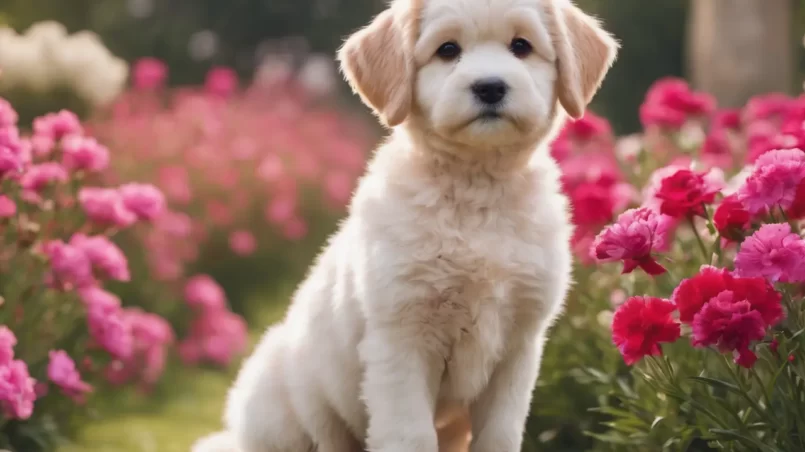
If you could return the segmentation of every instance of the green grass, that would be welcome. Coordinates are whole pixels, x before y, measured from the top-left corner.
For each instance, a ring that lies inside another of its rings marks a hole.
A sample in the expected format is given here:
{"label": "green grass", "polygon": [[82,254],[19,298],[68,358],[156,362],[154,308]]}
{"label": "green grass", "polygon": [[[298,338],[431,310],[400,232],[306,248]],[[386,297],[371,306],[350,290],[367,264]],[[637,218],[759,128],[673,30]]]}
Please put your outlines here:
{"label": "green grass", "polygon": [[[73,443],[62,446],[58,452],[188,452],[192,444],[199,438],[221,429],[221,415],[226,392],[237,371],[237,365],[226,371],[212,369],[186,368],[176,365],[170,367],[165,376],[164,382],[156,393],[146,397],[129,390],[100,402],[96,420],[87,421],[80,429]],[[259,313],[247,316],[254,328],[251,334],[252,345],[257,340],[268,325],[280,319],[285,309],[285,303],[260,303]]]}

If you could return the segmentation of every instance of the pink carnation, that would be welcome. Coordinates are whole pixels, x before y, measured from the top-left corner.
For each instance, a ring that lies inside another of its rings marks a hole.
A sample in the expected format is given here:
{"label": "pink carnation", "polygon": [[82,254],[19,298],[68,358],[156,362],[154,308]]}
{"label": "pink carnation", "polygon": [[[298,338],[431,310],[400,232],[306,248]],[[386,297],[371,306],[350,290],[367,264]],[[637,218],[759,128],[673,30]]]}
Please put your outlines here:
{"label": "pink carnation", "polygon": [[9,418],[23,420],[27,419],[32,415],[34,407],[34,403],[37,397],[35,390],[36,381],[30,376],[26,363],[20,360],[14,360],[7,364],[0,366],[0,405],[5,416]]}
{"label": "pink carnation", "polygon": [[238,84],[238,77],[233,69],[225,67],[213,67],[207,74],[205,82],[205,89],[212,94],[222,96],[229,96],[237,90]]}
{"label": "pink carnation", "polygon": [[148,57],[137,60],[134,65],[132,76],[133,82],[133,86],[138,89],[151,90],[163,87],[167,79],[168,73],[168,69],[165,63],[158,59]]}
{"label": "pink carnation", "polygon": [[662,274],[666,271],[652,256],[652,251],[660,247],[664,244],[669,224],[667,217],[662,216],[645,207],[637,209],[630,209],[619,216],[616,223],[603,230],[595,239],[592,246],[592,251],[597,259],[602,262],[607,262],[623,260],[624,264],[623,273],[629,273],[639,266],[650,275]]}
{"label": "pink carnation", "polygon": [[74,362],[64,350],[53,350],[49,352],[49,361],[47,369],[48,378],[54,383],[61,388],[63,393],[78,403],[83,402],[84,395],[92,390],[91,386],[82,380]]}
{"label": "pink carnation", "polygon": [[677,218],[698,215],[704,215],[704,206],[713,202],[720,188],[709,181],[706,173],[696,173],[688,169],[678,169],[668,176],[661,179],[659,188],[654,194],[655,199],[659,202],[660,212],[666,215]]}
{"label": "pink carnation", "polygon": [[266,206],[265,215],[266,220],[274,224],[281,224],[293,218],[296,210],[296,200],[294,197],[286,195],[280,195],[274,199]]}
{"label": "pink carnation", "polygon": [[51,113],[34,119],[33,123],[34,135],[45,136],[57,141],[68,135],[79,135],[83,134],[83,130],[79,118],[72,112],[66,110],[62,110],[57,113]]}
{"label": "pink carnation", "polygon": [[157,315],[145,312],[137,308],[130,308],[123,311],[124,322],[130,326],[133,340],[132,353],[127,357],[114,361],[106,370],[106,377],[114,384],[122,384],[135,378],[139,378],[142,383],[149,386],[156,382],[164,370],[167,358],[167,351],[166,346],[174,341],[174,334],[168,322]]}
{"label": "pink carnation", "polygon": [[133,335],[139,345],[147,348],[153,346],[171,344],[174,340],[174,334],[171,325],[163,318],[155,314],[146,312],[136,308],[129,308],[124,311],[125,317],[127,321],[131,326]]}
{"label": "pink carnation", "polygon": [[97,286],[90,286],[80,289],[78,292],[81,299],[87,308],[94,306],[105,306],[109,308],[120,308],[121,302],[117,296]]}
{"label": "pink carnation", "polygon": [[122,197],[117,190],[106,188],[97,188],[87,187],[80,190],[78,196],[79,201],[84,211],[91,221],[99,224],[118,227],[124,227],[129,226],[135,222],[137,218],[135,214],[126,208]]}
{"label": "pink carnation", "polygon": [[125,207],[136,215],[141,220],[150,221],[155,219],[163,213],[165,209],[165,197],[159,189],[150,184],[144,184],[130,183],[124,185],[119,188]]}
{"label": "pink carnation", "polygon": [[251,232],[244,230],[239,230],[232,233],[229,238],[229,245],[233,252],[241,256],[246,256],[252,254],[256,250],[257,244],[255,237]]}
{"label": "pink carnation", "polygon": [[748,101],[744,109],[744,114],[749,121],[753,121],[775,119],[787,113],[791,108],[793,104],[793,99],[784,94],[778,93],[770,93],[762,95],[754,96]]}
{"label": "pink carnation", "polygon": [[282,228],[282,233],[285,238],[292,241],[297,241],[302,239],[308,234],[308,226],[304,219],[294,216],[285,223]]}
{"label": "pink carnation", "polygon": [[167,166],[157,169],[157,175],[158,185],[164,190],[165,194],[171,201],[182,204],[188,203],[192,198],[189,176],[187,169],[183,166]]}
{"label": "pink carnation", "polygon": [[63,183],[68,181],[68,175],[64,167],[57,163],[53,162],[47,162],[40,164],[30,166],[26,172],[22,176],[20,180],[20,185],[23,189],[34,192],[39,192],[48,185],[54,183]]}
{"label": "pink carnation", "polygon": [[6,325],[0,325],[0,366],[8,365],[14,359],[14,347],[17,342],[16,336],[14,334]]}
{"label": "pink carnation", "polygon": [[58,240],[48,242],[42,245],[42,252],[49,258],[50,266],[50,271],[49,278],[52,284],[60,288],[67,290],[84,287],[94,283],[91,262],[84,250],[76,246]]}
{"label": "pink carnation", "polygon": [[20,173],[23,168],[23,161],[18,150],[4,145],[0,142],[0,179],[10,174],[14,175]]}
{"label": "pink carnation", "polygon": [[6,100],[0,97],[0,127],[4,127],[15,126],[18,120],[18,116],[12,105]]}
{"label": "pink carnation", "polygon": [[13,200],[8,197],[4,195],[0,195],[0,218],[8,218],[16,215],[17,209],[16,205]]}
{"label": "pink carnation", "polygon": [[226,302],[226,297],[223,290],[214,279],[207,275],[198,275],[191,278],[187,283],[184,291],[185,301],[191,306],[199,308],[206,311],[210,310],[217,311],[225,308]]}
{"label": "pink carnation", "polygon": [[805,241],[798,234],[792,233],[789,223],[781,224],[766,224],[743,242],[735,260],[736,273],[740,276],[747,277],[763,277],[773,283],[778,282],[805,282]]}
{"label": "pink carnation", "polygon": [[98,143],[94,138],[84,137],[77,135],[71,135],[64,138],[62,141],[63,163],[66,168],[73,171],[81,170],[95,172],[105,170],[109,163],[109,150],[104,146]]}
{"label": "pink carnation", "polygon": [[113,356],[114,358],[125,359],[130,357],[133,351],[133,339],[131,327],[124,319],[122,309],[118,306],[112,304],[100,303],[95,303],[88,306],[87,318],[90,334],[94,341]]}
{"label": "pink carnation", "polygon": [[155,226],[161,232],[179,238],[185,238],[191,235],[193,231],[193,221],[188,215],[182,212],[167,211],[157,219]]}
{"label": "pink carnation", "polygon": [[46,157],[50,155],[53,150],[55,146],[55,141],[51,137],[47,136],[37,135],[33,135],[29,140],[30,142],[32,153],[38,157]]}
{"label": "pink carnation", "polygon": [[733,352],[736,357],[735,361],[742,366],[749,368],[753,366],[757,358],[754,352],[749,349],[752,342],[764,339],[767,326],[760,312],[753,309],[751,301],[736,299],[735,293],[725,290],[705,304],[699,313],[695,315],[693,322],[693,344],[697,346],[704,346],[715,345],[723,352]]}
{"label": "pink carnation", "polygon": [[727,129],[734,130],[741,130],[741,113],[740,109],[725,109],[719,111],[713,116],[712,127],[719,130]]}
{"label": "pink carnation", "polygon": [[82,234],[75,234],[71,239],[70,244],[77,247],[83,251],[86,255],[95,269],[104,277],[119,281],[130,281],[130,272],[128,266],[128,262],[122,250],[104,236],[100,236],[88,237]]}
{"label": "pink carnation", "polygon": [[805,152],[797,149],[771,151],[764,154],[756,161],[752,172],[738,192],[738,197],[752,214],[770,210],[778,206],[787,209],[794,203],[798,186],[805,177]]}
{"label": "pink carnation", "polygon": [[672,77],[666,77],[657,81],[649,88],[644,102],[640,109],[640,118],[644,127],[657,126],[677,129],[681,127],[688,118],[705,116],[711,114],[715,109],[715,100],[710,94],[693,92],[684,80]]}
{"label": "pink carnation", "polygon": [[194,363],[201,361],[208,361],[221,366],[226,366],[230,364],[235,356],[242,352],[247,345],[248,333],[245,321],[239,316],[228,311],[224,310],[219,312],[208,312],[200,314],[192,323],[189,336],[179,346],[180,355],[185,362]]}

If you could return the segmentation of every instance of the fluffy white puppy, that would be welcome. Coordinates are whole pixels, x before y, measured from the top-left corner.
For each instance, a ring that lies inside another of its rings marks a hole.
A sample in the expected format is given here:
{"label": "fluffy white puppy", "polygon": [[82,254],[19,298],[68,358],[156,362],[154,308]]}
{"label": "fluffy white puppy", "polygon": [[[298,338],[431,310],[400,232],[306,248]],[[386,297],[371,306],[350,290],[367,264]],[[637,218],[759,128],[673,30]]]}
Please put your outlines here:
{"label": "fluffy white puppy", "polygon": [[195,450],[253,452],[437,452],[439,413],[457,406],[470,416],[473,452],[519,452],[547,329],[561,310],[571,277],[570,225],[566,198],[560,194],[559,172],[545,147],[566,115],[580,117],[615,57],[617,44],[597,23],[567,0],[396,0],[368,26],[352,35],[338,53],[344,74],[359,95],[393,131],[375,155],[352,200],[348,216],[300,286],[284,321],[270,329],[243,367],[229,395],[225,416],[226,432],[201,442]]}

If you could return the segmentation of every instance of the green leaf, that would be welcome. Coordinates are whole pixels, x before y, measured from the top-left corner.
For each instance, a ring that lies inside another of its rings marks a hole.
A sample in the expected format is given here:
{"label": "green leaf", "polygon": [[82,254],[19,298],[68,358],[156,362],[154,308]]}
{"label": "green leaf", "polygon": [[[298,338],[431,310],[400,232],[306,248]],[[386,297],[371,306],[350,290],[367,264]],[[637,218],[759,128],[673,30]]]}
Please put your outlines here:
{"label": "green leaf", "polygon": [[753,450],[756,450],[764,452],[783,452],[782,450],[766,445],[754,438],[746,436],[733,430],[713,429],[708,430],[714,434],[723,438],[738,441],[747,446],[753,446]]}
{"label": "green leaf", "polygon": [[805,332],[805,328],[804,328],[802,329],[801,329],[796,332],[791,336],[790,340],[796,339],[799,336]]}
{"label": "green leaf", "polygon": [[702,383],[704,383],[714,388],[725,389],[734,393],[741,395],[742,393],[741,389],[737,386],[733,384],[720,380],[712,378],[706,377],[696,376],[698,377],[689,377],[689,379]]}

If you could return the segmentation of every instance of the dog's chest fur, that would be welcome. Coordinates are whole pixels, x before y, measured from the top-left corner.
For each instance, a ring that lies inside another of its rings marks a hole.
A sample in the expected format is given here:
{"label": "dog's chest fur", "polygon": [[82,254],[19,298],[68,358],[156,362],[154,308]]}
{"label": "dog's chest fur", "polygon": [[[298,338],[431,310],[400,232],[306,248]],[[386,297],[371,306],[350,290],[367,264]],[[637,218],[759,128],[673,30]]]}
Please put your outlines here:
{"label": "dog's chest fur", "polygon": [[422,223],[422,236],[417,241],[422,247],[413,252],[411,266],[418,275],[419,280],[430,287],[435,296],[428,307],[425,322],[433,327],[432,337],[439,337],[440,351],[445,361],[445,371],[440,392],[440,398],[468,402],[476,398],[486,385],[493,370],[505,351],[512,334],[518,329],[517,320],[520,315],[528,317],[541,310],[539,299],[533,297],[545,271],[540,258],[544,252],[541,246],[529,242],[528,237],[533,231],[521,235],[517,223],[524,221],[519,212],[512,214],[493,207],[467,212],[463,206],[446,204],[441,207],[440,218]]}
{"label": "dog's chest fur", "polygon": [[551,266],[552,256],[566,251],[568,226],[563,199],[552,186],[528,174],[511,181],[495,181],[473,178],[458,180],[454,177],[391,180],[400,181],[382,189],[399,190],[395,198],[404,202],[394,206],[374,207],[386,212],[379,217],[387,219],[382,240],[392,243],[396,256],[393,260],[393,272],[398,279],[418,288],[425,295],[402,312],[401,322],[409,322],[424,346],[441,355],[445,365],[439,397],[443,400],[469,403],[480,395],[496,366],[517,334],[536,334],[536,325],[553,311],[554,300],[546,299],[542,289],[551,285],[556,272],[564,269]]}

